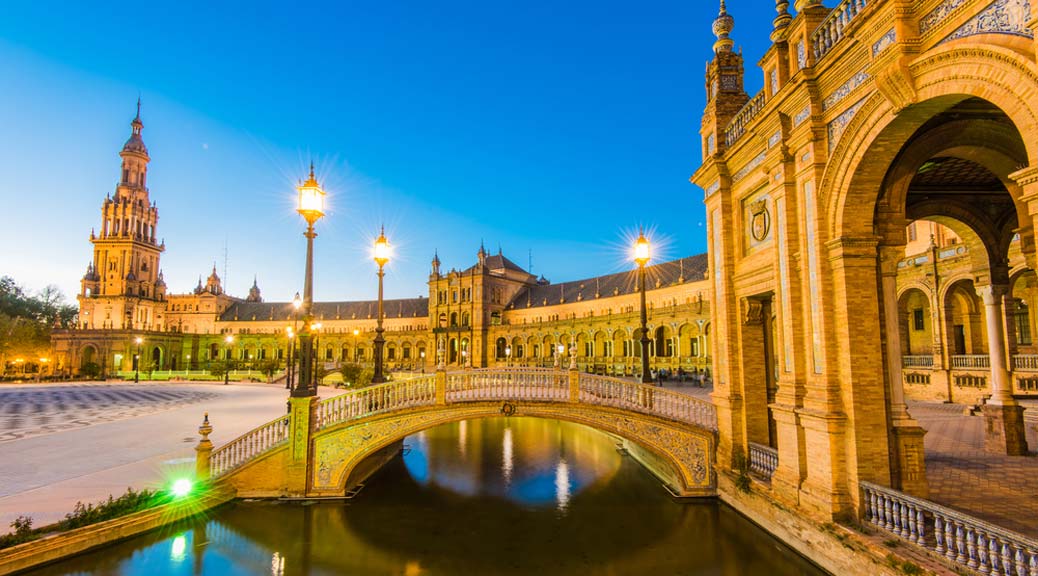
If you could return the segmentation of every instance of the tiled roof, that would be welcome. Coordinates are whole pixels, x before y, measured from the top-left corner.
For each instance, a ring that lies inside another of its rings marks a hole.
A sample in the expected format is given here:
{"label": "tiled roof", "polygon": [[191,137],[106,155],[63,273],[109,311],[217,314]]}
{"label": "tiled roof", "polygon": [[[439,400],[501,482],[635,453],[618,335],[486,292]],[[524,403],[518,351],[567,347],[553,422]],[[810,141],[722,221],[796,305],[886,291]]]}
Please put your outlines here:
{"label": "tiled roof", "polygon": [[[636,270],[598,277],[556,284],[541,284],[521,290],[512,301],[511,307],[517,308],[534,307],[564,303],[569,303],[596,298],[596,293],[602,298],[633,293],[638,289]],[[701,254],[646,267],[646,289],[651,290],[679,284],[679,280],[687,283],[704,279],[708,268],[707,254]]]}
{"label": "tiled roof", "polygon": [[[273,319],[283,320],[292,318],[293,308],[291,302],[236,302],[221,314],[221,321],[248,320],[267,321]],[[352,302],[314,302],[313,312],[316,320],[353,319],[375,319],[377,312],[377,301],[356,301]],[[405,317],[428,318],[428,298],[413,298],[409,299],[384,299],[384,317],[388,319]]]}
{"label": "tiled roof", "polygon": [[[528,274],[528,272],[500,253],[499,254],[486,257],[485,268],[492,271],[497,270],[507,270],[516,271],[524,274]],[[465,269],[462,273],[464,274],[469,273],[478,267],[478,264]]]}

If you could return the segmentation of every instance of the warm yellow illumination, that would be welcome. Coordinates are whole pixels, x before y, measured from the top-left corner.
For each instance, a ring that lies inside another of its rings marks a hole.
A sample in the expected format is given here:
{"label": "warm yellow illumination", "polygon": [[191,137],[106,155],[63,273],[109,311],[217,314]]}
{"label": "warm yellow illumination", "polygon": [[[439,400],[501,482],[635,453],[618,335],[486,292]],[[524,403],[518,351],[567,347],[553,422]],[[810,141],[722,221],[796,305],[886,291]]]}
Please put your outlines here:
{"label": "warm yellow illumination", "polygon": [[299,295],[299,293],[296,293],[292,301],[292,304],[293,308],[297,310],[301,308],[302,304],[302,301]]}
{"label": "warm yellow illumination", "polygon": [[137,337],[135,338],[135,342],[137,345],[141,345],[143,341],[143,338],[141,337]]}
{"label": "warm yellow illumination", "polygon": [[301,185],[297,187],[299,195],[298,200],[297,211],[311,224],[323,216],[325,205],[325,193],[316,180],[313,170],[312,162],[308,179]]}
{"label": "warm yellow illumination", "polygon": [[234,339],[233,335],[228,335],[225,337],[225,341],[228,345],[232,343]]}
{"label": "warm yellow illumination", "polygon": [[312,329],[315,330],[319,330],[322,328],[322,324],[319,322],[312,324]]}
{"label": "warm yellow illumination", "polygon": [[358,336],[360,332],[359,330],[355,329],[353,331],[353,335],[356,336]]}
{"label": "warm yellow illumination", "polygon": [[634,248],[634,260],[641,266],[643,266],[649,262],[651,258],[651,253],[649,240],[640,232]]}
{"label": "warm yellow illumination", "polygon": [[383,266],[389,262],[391,254],[391,248],[384,234],[384,228],[380,231],[380,235],[377,239],[374,245],[374,260],[379,266]]}

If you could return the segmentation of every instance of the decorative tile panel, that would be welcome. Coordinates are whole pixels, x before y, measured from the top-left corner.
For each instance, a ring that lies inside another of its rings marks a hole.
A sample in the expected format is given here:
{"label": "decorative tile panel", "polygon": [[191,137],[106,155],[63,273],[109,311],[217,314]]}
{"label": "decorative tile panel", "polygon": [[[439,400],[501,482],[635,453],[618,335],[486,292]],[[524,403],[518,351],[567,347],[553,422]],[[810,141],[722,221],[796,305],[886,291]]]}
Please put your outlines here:
{"label": "decorative tile panel", "polygon": [[803,40],[801,40],[797,43],[796,50],[796,57],[798,69],[803,69],[806,65],[806,48]]}
{"label": "decorative tile panel", "polygon": [[782,138],[781,130],[777,130],[768,140],[768,149],[772,148],[780,142]]}
{"label": "decorative tile panel", "polygon": [[716,181],[705,189],[705,197],[708,198],[718,191],[720,187],[720,180]]}
{"label": "decorative tile panel", "polygon": [[760,165],[765,160],[766,153],[762,152],[738,171],[733,177],[733,182],[741,179],[747,175],[751,171]]}
{"label": "decorative tile panel", "polygon": [[896,34],[894,29],[891,29],[873,44],[872,49],[872,55],[874,57],[896,42]]}
{"label": "decorative tile panel", "polygon": [[796,114],[793,120],[793,125],[797,126],[807,119],[810,115],[810,105],[806,105],[800,112]]}
{"label": "decorative tile panel", "polygon": [[1014,35],[1033,38],[1033,33],[1026,25],[1030,17],[1030,6],[1028,0],[997,0],[990,4],[982,11],[950,35],[941,41],[942,43],[970,36],[989,33]]}
{"label": "decorative tile panel", "polygon": [[857,112],[866,100],[863,98],[838,116],[828,126],[828,148],[830,153],[842,135],[846,127]]}
{"label": "decorative tile panel", "polygon": [[941,23],[950,14],[966,2],[964,0],[946,0],[923,17],[919,22],[919,30],[921,35],[925,35],[929,31]]}
{"label": "decorative tile panel", "polygon": [[864,69],[856,74],[845,83],[838,88],[824,100],[822,106],[823,112],[827,111],[850,94],[855,89],[869,80],[870,76]]}

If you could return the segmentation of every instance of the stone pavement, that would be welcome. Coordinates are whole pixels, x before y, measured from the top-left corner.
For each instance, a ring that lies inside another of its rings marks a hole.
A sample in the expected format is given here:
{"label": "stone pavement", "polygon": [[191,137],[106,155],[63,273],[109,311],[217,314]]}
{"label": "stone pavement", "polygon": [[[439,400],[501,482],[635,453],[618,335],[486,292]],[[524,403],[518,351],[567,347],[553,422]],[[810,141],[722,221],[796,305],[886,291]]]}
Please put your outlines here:
{"label": "stone pavement", "polygon": [[[37,526],[59,520],[79,502],[93,502],[124,493],[127,488],[161,488],[178,475],[194,471],[194,447],[199,439],[197,429],[206,410],[215,429],[211,437],[216,447],[286,412],[287,391],[281,385],[204,383],[92,384],[0,385],[0,497],[0,533],[8,532],[10,521],[20,515],[30,515]],[[326,398],[342,392],[322,387],[319,395]]]}
{"label": "stone pavement", "polygon": [[1028,444],[1032,455],[1028,457],[1010,457],[986,453],[983,449],[983,420],[981,416],[964,415],[964,405],[924,402],[909,402],[909,411],[927,431],[924,441],[928,482],[930,487],[930,500],[1032,537],[1038,538],[1038,458],[1034,457],[1038,441],[1033,414],[1027,414]]}

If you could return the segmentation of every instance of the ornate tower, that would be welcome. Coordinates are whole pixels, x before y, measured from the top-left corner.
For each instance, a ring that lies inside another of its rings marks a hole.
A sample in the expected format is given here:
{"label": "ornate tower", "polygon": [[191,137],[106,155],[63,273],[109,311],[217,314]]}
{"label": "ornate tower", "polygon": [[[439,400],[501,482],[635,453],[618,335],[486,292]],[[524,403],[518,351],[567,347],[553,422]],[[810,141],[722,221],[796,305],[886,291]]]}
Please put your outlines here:
{"label": "ornate tower", "polygon": [[258,286],[258,280],[254,275],[254,282],[252,286],[249,291],[248,295],[246,299],[247,302],[263,302],[260,289]]}
{"label": "ornate tower", "polygon": [[93,257],[81,282],[82,288],[78,298],[80,305],[80,321],[83,328],[100,329],[164,330],[165,287],[160,270],[160,255],[164,250],[164,244],[156,241],[157,208],[150,200],[146,183],[147,169],[150,158],[142,137],[143,124],[140,118],[140,101],[138,101],[137,114],[131,123],[131,134],[121,151],[121,177],[114,196],[106,197],[102,205],[102,220],[99,234],[91,233]]}
{"label": "ornate tower", "polygon": [[744,67],[742,54],[733,51],[734,41],[729,37],[735,25],[734,18],[726,12],[725,0],[721,0],[719,13],[713,24],[713,31],[717,39],[714,45],[715,58],[708,64],[706,76],[707,104],[703,117],[701,130],[703,154],[705,159],[726,148],[726,129],[749,99],[744,89]]}

